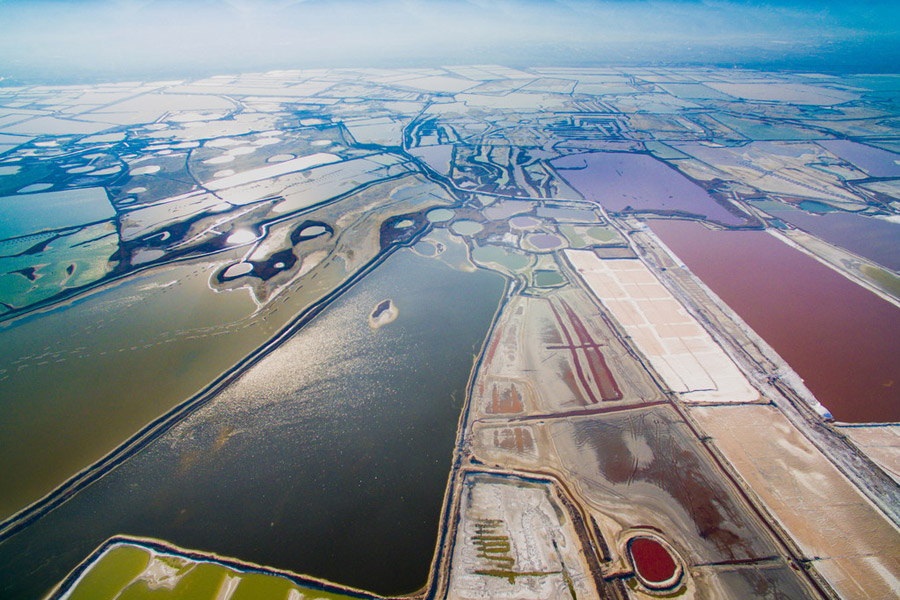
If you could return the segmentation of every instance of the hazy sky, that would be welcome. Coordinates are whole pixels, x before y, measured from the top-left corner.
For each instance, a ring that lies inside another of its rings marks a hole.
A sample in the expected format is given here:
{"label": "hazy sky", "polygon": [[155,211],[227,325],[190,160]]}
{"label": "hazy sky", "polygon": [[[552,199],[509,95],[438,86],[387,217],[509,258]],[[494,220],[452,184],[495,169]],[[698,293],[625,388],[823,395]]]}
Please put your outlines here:
{"label": "hazy sky", "polygon": [[900,71],[900,1],[780,1],[770,2],[683,0],[620,0],[611,2],[582,0],[195,0],[0,0],[0,75],[10,79],[118,78],[132,76],[173,76],[292,67],[351,66],[408,66],[495,62],[514,65],[693,64],[764,66],[783,68],[879,71]]}

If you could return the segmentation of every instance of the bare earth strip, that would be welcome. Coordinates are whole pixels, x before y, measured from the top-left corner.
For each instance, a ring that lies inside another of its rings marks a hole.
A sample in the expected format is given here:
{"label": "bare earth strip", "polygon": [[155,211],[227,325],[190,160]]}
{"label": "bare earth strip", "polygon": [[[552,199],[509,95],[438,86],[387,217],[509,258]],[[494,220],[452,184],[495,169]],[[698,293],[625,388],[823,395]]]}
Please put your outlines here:
{"label": "bare earth strip", "polygon": [[900,532],[773,406],[744,405],[740,406],[694,407],[691,412],[722,453],[827,581],[843,598],[866,599],[895,598],[900,585]]}
{"label": "bare earth strip", "polygon": [[875,426],[849,427],[841,427],[840,431],[844,434],[860,449],[889,475],[900,484],[900,425],[873,425]]}

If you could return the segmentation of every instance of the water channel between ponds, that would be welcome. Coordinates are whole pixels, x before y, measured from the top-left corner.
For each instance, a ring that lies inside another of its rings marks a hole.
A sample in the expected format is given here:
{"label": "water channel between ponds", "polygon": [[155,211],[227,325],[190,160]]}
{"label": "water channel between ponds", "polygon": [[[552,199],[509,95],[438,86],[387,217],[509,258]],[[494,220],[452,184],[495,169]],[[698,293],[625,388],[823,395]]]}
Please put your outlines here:
{"label": "water channel between ponds", "polygon": [[[202,550],[327,579],[385,594],[411,593],[425,584],[433,554],[459,417],[471,368],[504,291],[504,278],[484,270],[468,273],[451,269],[445,263],[401,250],[352,288],[301,331],[270,354],[217,397],[126,462],[29,527],[0,544],[0,598],[39,598],[110,535],[127,534],[160,538],[186,548]],[[383,298],[392,298],[400,314],[396,321],[374,331],[368,326],[368,315]]]}
{"label": "water channel between ponds", "polygon": [[674,253],[776,351],[804,380],[806,385],[839,422],[897,422],[900,417],[900,309],[769,234],[761,231],[712,231],[697,223],[653,220],[650,227]]}

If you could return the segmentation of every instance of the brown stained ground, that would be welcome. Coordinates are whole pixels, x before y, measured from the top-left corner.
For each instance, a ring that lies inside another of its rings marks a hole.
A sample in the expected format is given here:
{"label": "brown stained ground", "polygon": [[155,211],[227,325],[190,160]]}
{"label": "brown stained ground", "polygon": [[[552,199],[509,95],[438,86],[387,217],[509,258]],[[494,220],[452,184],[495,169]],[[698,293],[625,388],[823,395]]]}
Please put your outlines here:
{"label": "brown stained ground", "polygon": [[[550,446],[545,426],[530,424],[515,425],[508,422],[494,424],[476,423],[473,427],[473,450],[478,459],[488,464],[496,464],[515,469],[535,470],[541,466],[542,457]],[[516,435],[522,439],[521,447],[517,445]]]}
{"label": "brown stained ground", "polygon": [[498,326],[495,330],[492,336],[492,340],[489,346],[488,351],[486,354],[485,361],[488,364],[492,362],[494,358],[499,344],[502,337],[502,328]]}
{"label": "brown stained ground", "polygon": [[544,344],[550,346],[563,344],[563,339],[557,323],[550,321],[545,321],[541,330],[539,335]]}
{"label": "brown stained ground", "polygon": [[589,295],[579,289],[570,287],[556,290],[542,298],[522,298],[517,300],[525,305],[524,321],[520,324],[522,345],[521,370],[529,376],[538,390],[538,403],[548,413],[582,407],[603,407],[637,403],[662,399],[662,394],[645,370],[629,353],[605,321],[598,306]]}
{"label": "brown stained ground", "polygon": [[694,564],[760,559],[776,555],[777,548],[708,457],[697,439],[673,410],[666,405],[553,422],[549,429],[563,467],[591,504],[610,514],[624,526],[652,525],[664,532],[679,545],[687,549],[690,562]]}
{"label": "brown stained ground", "polygon": [[[695,434],[674,409],[643,366],[623,346],[600,307],[582,290],[567,286],[538,297],[513,297],[502,314],[475,381],[467,439],[472,458],[487,467],[558,478],[597,524],[597,533],[611,553],[611,568],[620,563],[627,569],[623,540],[634,528],[651,528],[672,545],[687,567],[687,587],[678,594],[683,598],[812,597],[806,584],[787,564],[773,538],[712,459]],[[517,414],[502,412],[514,388],[523,399],[523,410]],[[593,351],[604,361],[592,364],[587,355]]]}
{"label": "brown stained ground", "polygon": [[620,404],[632,404],[661,399],[662,393],[639,363],[633,358],[600,317],[598,308],[589,295],[573,287],[549,292],[546,297],[516,297],[510,300],[489,340],[473,393],[472,404],[476,414],[486,416],[505,414],[547,414]]}
{"label": "brown stained ground", "polygon": [[704,598],[727,599],[751,599],[762,598],[767,599],[790,600],[809,598],[817,598],[799,580],[796,573],[791,567],[779,562],[748,566],[715,566],[694,568],[692,574],[696,581],[702,581],[703,590],[697,595]]}
{"label": "brown stained ground", "polygon": [[571,393],[575,403],[581,406],[586,406],[591,403],[585,399],[573,370],[568,362],[560,361],[561,363],[559,370],[560,378],[565,384],[568,389]]}
{"label": "brown stained ground", "polygon": [[523,427],[513,427],[493,430],[494,446],[503,450],[516,452],[518,454],[533,453],[534,447],[534,441],[530,429]]}
{"label": "brown stained ground", "polygon": [[[816,597],[798,577],[796,572],[779,557],[763,559],[734,563],[726,561],[689,562],[684,582],[673,594],[686,600],[699,599],[722,600],[726,599],[761,598],[803,599]],[[561,480],[575,485],[580,493],[586,488],[591,491],[581,503],[591,511],[594,521],[598,523],[597,534],[603,537],[604,552],[602,558],[617,561],[605,568],[628,568],[624,553],[624,540],[633,526],[651,526],[676,548],[681,560],[694,558],[691,552],[684,549],[696,544],[696,534],[687,536],[658,517],[657,505],[642,493],[639,482],[634,482],[632,490],[580,484],[578,479],[563,475]],[[553,451],[557,441],[550,435],[552,424],[534,424],[524,427],[534,441],[534,451],[528,452],[497,444],[510,429],[508,426],[475,424],[475,452],[477,457],[488,464],[501,466],[514,472],[567,472],[560,464],[562,458]],[[634,593],[632,597],[643,598],[647,596]],[[610,546],[613,550],[609,557]]]}
{"label": "brown stained ground", "polygon": [[478,459],[488,464],[497,464],[512,468],[530,470],[538,469],[543,461],[542,457],[549,443],[545,428],[540,425],[517,425],[507,422],[494,424],[476,423],[473,428],[473,448]]}
{"label": "brown stained ground", "polygon": [[551,300],[550,305],[559,329],[565,338],[567,344],[547,347],[550,349],[568,350],[572,356],[572,360],[579,378],[592,403],[600,401],[618,400],[622,398],[622,394],[605,361],[601,347],[607,345],[602,341],[596,340],[588,330],[584,323],[566,301],[562,299],[557,303]]}
{"label": "brown stained ground", "polygon": [[522,398],[514,382],[504,382],[502,383],[494,383],[492,386],[492,401],[491,408],[487,411],[492,414],[514,414],[522,412],[524,409]]}
{"label": "brown stained ground", "polygon": [[748,485],[809,558],[814,558],[812,565],[843,598],[894,598],[900,586],[900,532],[872,506],[836,468],[773,406],[693,407],[691,413]]}

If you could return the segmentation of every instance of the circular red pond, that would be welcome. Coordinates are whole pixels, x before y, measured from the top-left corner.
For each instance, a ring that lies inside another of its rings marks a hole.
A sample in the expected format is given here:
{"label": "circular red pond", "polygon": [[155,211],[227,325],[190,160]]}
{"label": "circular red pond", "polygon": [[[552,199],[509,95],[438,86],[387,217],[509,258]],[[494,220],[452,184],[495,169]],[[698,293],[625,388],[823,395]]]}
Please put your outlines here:
{"label": "circular red pond", "polygon": [[654,539],[643,537],[637,537],[630,540],[628,547],[631,558],[639,577],[646,582],[652,584],[659,584],[668,583],[676,573],[677,567],[674,560],[666,548]]}

